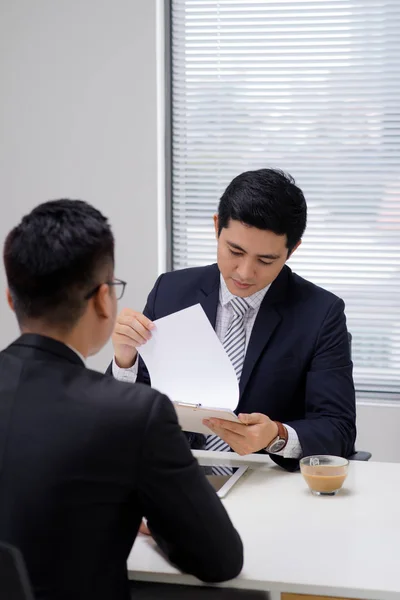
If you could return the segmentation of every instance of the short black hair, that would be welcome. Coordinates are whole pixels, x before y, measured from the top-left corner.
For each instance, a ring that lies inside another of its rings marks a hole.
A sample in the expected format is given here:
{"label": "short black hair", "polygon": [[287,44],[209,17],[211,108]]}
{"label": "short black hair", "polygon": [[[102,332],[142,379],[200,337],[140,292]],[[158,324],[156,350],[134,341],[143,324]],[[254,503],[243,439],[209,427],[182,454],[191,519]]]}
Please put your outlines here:
{"label": "short black hair", "polygon": [[278,235],[287,235],[288,255],[301,239],[306,227],[307,217],[307,206],[303,193],[300,188],[295,185],[295,181],[290,175],[276,169],[261,169],[242,173],[233,179],[221,197],[218,209],[219,231],[229,226],[229,221],[233,219],[262,230],[269,230]]}
{"label": "short black hair", "polygon": [[107,268],[112,272],[114,263],[114,238],[107,220],[99,211],[89,204],[80,200],[61,199],[46,202],[33,209],[8,235],[5,242],[3,256],[7,279],[17,318],[20,324],[32,320],[39,320],[49,325],[67,329],[75,325],[84,312],[87,302],[85,295],[96,285],[103,282],[98,280]]}

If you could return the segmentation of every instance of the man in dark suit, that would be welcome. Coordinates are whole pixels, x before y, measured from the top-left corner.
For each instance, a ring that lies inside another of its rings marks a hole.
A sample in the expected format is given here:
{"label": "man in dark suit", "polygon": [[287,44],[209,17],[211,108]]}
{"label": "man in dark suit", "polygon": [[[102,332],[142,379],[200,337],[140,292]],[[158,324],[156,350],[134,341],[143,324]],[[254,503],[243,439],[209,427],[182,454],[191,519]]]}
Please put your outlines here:
{"label": "man in dark suit", "polygon": [[[239,404],[232,406],[243,424],[213,419],[207,422],[211,433],[204,442],[206,448],[223,450],[232,449],[240,454],[255,452],[268,452],[277,463],[290,470],[296,469],[301,456],[315,454],[331,454],[347,456],[353,452],[355,439],[355,399],[349,343],[343,301],[331,293],[294,274],[285,263],[299,246],[305,229],[307,208],[303,194],[292,178],[279,171],[264,169],[243,173],[234,179],[223,194],[214,221],[218,247],[218,264],[168,273],[159,278],[150,294],[143,314],[125,308],[118,318],[113,337],[115,356],[110,369],[119,380],[149,382],[149,376],[141,359],[137,360],[137,348],[150,338],[154,320],[197,303],[201,304],[232,361],[239,379],[240,389]],[[192,444],[199,444],[199,437],[190,434]]]}
{"label": "man in dark suit", "polygon": [[8,299],[17,316],[22,335],[0,354],[0,539],[18,547],[25,558],[37,600],[127,600],[130,594],[126,570],[126,561],[143,516],[147,517],[150,530],[161,548],[177,566],[205,581],[214,582],[233,578],[241,571],[243,557],[241,541],[221,503],[199,467],[178,424],[173,406],[166,397],[147,386],[124,384],[85,367],[85,359],[99,350],[107,341],[114,327],[118,299],[122,294],[126,283],[114,278],[114,239],[106,219],[90,205],[80,201],[61,200],[43,204],[35,209],[8,235],[4,249],[4,260],[9,288]]}

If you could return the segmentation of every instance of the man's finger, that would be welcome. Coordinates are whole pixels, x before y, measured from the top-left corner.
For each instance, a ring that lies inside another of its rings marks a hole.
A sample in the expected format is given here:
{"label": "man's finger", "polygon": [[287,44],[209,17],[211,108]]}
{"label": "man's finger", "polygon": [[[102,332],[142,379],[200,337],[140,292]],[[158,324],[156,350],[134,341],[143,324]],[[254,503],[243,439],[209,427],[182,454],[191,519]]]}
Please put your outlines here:
{"label": "man's finger", "polygon": [[151,533],[149,529],[144,521],[142,521],[139,528],[139,532],[145,535],[151,536]]}
{"label": "man's finger", "polygon": [[146,329],[150,331],[154,329],[155,328],[155,324],[149,319],[144,315],[141,313],[137,313],[136,316],[137,321]]}
{"label": "man's finger", "polygon": [[[235,432],[225,429],[216,425],[207,424],[207,421],[210,422],[209,420],[204,420],[203,423],[209,427],[213,433],[214,433],[224,440],[228,445],[232,445],[232,443],[237,444],[243,441],[243,436]],[[219,418],[214,420],[219,421]]]}
{"label": "man's finger", "polygon": [[127,325],[131,325],[135,321],[139,322],[145,329],[150,331],[155,328],[155,324],[143,314],[133,310],[129,309],[125,309],[118,315],[117,322],[119,322]]}
{"label": "man's finger", "polygon": [[150,329],[139,320],[139,316],[144,316],[142,315],[135,315],[131,316],[122,316],[118,317],[117,321],[116,326],[121,325],[119,326],[127,327],[131,328],[133,331],[137,331],[143,338],[147,340],[151,338],[151,333]]}
{"label": "man's finger", "polygon": [[238,416],[242,423],[246,425],[253,425],[263,423],[269,418],[265,415],[260,413],[251,413],[249,414],[239,414]]}
{"label": "man's finger", "polygon": [[131,327],[136,319],[136,315],[134,314],[130,315],[119,315],[117,319],[117,324],[125,325]]}
{"label": "man's finger", "polygon": [[[237,453],[241,455],[246,455],[259,450],[266,446],[267,442],[264,443],[261,437],[260,427],[251,427],[244,425],[240,425],[223,420],[217,419],[206,419],[202,422],[207,425],[211,430],[214,433],[222,439]],[[234,431],[238,426],[242,429]],[[214,420],[214,424],[210,423]],[[225,425],[230,427],[225,427]]]}
{"label": "man's finger", "polygon": [[247,434],[245,430],[246,426],[243,424],[221,419],[216,418],[212,418],[208,420],[212,426],[220,428],[220,429],[230,431],[242,436]]}
{"label": "man's finger", "polygon": [[126,307],[122,309],[118,316],[118,319],[125,317],[130,317],[130,318],[134,317],[137,313],[137,311],[132,310],[134,309],[126,308]]}
{"label": "man's finger", "polygon": [[[147,340],[147,339],[140,335],[139,332],[128,326],[117,323],[115,327],[114,335],[124,336],[124,340],[119,343],[125,343],[132,346],[132,342],[135,347],[138,345],[144,344]],[[130,340],[131,342],[127,341],[125,340]]]}
{"label": "man's finger", "polygon": [[151,339],[152,335],[150,330],[146,327],[136,318],[132,323],[132,327],[141,337],[147,341],[147,340]]}
{"label": "man's finger", "polygon": [[216,433],[232,448],[233,451],[242,456],[251,453],[251,451],[245,437],[242,436],[230,431],[226,430],[221,430],[220,434]]}

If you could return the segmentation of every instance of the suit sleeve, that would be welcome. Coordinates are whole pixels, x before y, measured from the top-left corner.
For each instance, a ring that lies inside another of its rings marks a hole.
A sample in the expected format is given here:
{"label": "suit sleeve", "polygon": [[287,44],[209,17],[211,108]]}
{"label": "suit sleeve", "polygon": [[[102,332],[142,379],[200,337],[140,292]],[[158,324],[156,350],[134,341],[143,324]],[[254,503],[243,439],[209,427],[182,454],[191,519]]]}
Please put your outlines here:
{"label": "suit sleeve", "polygon": [[[155,304],[158,288],[161,281],[163,275],[160,275],[157,280],[147,299],[147,301],[143,313],[145,316],[151,320],[155,320]],[[136,382],[143,383],[147,385],[151,385],[151,382],[149,374],[144,362],[140,356],[138,358],[139,363],[138,366],[138,370],[136,378]],[[106,375],[113,375],[112,366],[112,360],[106,371]]]}
{"label": "suit sleeve", "polygon": [[159,395],[153,406],[144,437],[145,443],[141,465],[140,493],[144,515],[147,519],[149,528],[161,549],[176,566],[206,582],[221,582],[235,577],[240,573],[243,562],[243,549],[241,539],[232,524],[220,500],[206,478],[190,450],[187,441],[181,431],[172,404],[165,396]]}
{"label": "suit sleeve", "polygon": [[[317,454],[329,454],[347,457],[354,452],[354,447],[356,435],[356,417],[355,394],[352,372],[352,363],[350,353],[350,346],[344,311],[344,303],[339,298],[331,307],[321,327],[309,370],[306,377],[305,404],[306,413],[305,419],[290,421],[286,423],[297,431],[302,450],[302,455],[307,456]],[[296,461],[287,460],[271,455],[272,459],[286,468],[292,470],[297,467]]]}

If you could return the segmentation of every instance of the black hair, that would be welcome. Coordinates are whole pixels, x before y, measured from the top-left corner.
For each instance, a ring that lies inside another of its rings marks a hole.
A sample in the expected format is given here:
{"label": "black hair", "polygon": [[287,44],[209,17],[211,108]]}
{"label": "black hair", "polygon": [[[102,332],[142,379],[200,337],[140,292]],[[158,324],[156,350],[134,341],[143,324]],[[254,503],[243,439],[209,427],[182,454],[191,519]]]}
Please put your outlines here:
{"label": "black hair", "polygon": [[80,200],[61,199],[43,203],[32,210],[8,235],[5,242],[3,256],[8,284],[17,318],[20,324],[32,320],[39,320],[44,323],[62,328],[71,328],[83,314],[87,303],[85,296],[93,286],[103,282],[97,279],[105,276],[107,268],[111,275],[114,263],[114,238],[107,220],[99,211],[89,204]]}
{"label": "black hair", "polygon": [[264,230],[269,230],[278,235],[287,235],[287,241],[288,255],[300,240],[306,228],[307,216],[307,206],[303,193],[291,176],[279,170],[269,169],[258,170],[245,172],[234,178],[221,197],[218,209],[219,229],[219,235],[222,229],[228,227],[231,219],[239,221],[244,224]]}

